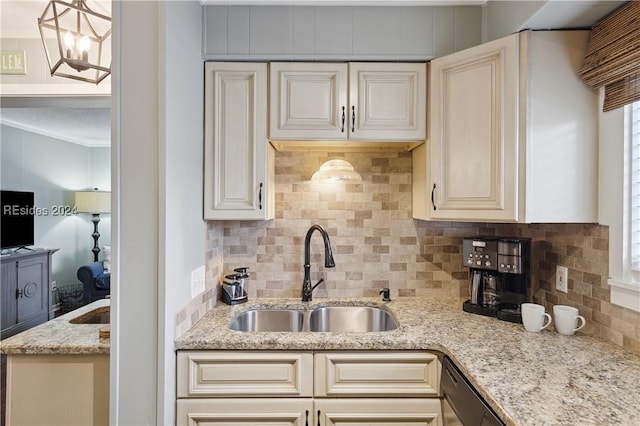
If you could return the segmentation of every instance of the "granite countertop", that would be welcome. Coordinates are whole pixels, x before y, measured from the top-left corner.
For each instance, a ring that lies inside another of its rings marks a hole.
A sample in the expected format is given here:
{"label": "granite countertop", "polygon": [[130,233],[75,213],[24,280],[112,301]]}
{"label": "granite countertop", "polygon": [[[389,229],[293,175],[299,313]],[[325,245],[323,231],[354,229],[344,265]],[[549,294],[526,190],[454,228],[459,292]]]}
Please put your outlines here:
{"label": "granite countertop", "polygon": [[[507,425],[640,425],[638,402],[640,396],[640,356],[600,339],[580,334],[565,337],[554,331],[544,330],[540,333],[527,332],[521,325],[463,312],[460,301],[419,298],[401,298],[387,303],[372,298],[319,300],[307,303],[292,299],[255,299],[245,304],[233,306],[217,305],[175,342],[175,350],[431,350],[442,352],[451,358]],[[272,307],[304,308],[326,305],[350,305],[383,306],[397,319],[399,327],[394,331],[367,333],[294,333],[272,332],[248,333],[229,330],[228,325],[234,316],[246,309]]]}
{"label": "granite countertop", "polygon": [[0,341],[0,353],[11,355],[20,354],[39,355],[66,354],[70,355],[85,354],[110,354],[110,338],[99,338],[99,329],[106,324],[74,324],[69,321],[96,309],[100,312],[110,310],[110,299],[103,299],[91,303],[66,314],[32,328]]}

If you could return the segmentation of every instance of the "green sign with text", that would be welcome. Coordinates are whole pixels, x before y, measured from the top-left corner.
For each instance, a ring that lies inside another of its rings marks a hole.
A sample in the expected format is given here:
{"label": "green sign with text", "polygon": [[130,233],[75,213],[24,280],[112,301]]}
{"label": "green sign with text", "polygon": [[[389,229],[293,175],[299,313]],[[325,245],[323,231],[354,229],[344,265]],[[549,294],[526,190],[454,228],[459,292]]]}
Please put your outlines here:
{"label": "green sign with text", "polygon": [[0,74],[15,75],[23,75],[27,74],[26,69],[26,52],[22,50],[0,50]]}

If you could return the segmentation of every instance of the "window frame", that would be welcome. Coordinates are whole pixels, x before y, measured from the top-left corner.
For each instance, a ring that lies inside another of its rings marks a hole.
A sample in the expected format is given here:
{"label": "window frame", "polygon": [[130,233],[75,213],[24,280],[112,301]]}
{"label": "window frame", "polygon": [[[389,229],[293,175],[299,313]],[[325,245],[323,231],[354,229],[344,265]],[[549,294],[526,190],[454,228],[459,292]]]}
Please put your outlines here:
{"label": "window frame", "polygon": [[[640,272],[632,270],[631,231],[631,199],[632,195],[631,172],[631,155],[632,151],[631,136],[631,105],[608,112],[600,113],[599,204],[599,223],[609,226],[609,271],[610,303],[640,312]],[[601,105],[603,100],[604,90],[601,90]]]}

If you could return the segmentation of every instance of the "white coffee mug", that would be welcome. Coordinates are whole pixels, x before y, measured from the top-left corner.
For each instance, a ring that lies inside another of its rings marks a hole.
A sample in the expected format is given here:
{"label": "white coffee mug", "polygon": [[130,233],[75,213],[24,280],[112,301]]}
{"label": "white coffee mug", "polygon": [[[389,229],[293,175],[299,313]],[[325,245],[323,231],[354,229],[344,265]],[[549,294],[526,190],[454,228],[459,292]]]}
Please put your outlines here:
{"label": "white coffee mug", "polygon": [[525,329],[531,332],[539,332],[549,326],[552,320],[550,315],[545,312],[544,306],[532,303],[523,303],[521,306],[522,321]]}
{"label": "white coffee mug", "polygon": [[[555,327],[558,332],[564,335],[572,335],[577,331],[581,329],[585,326],[586,322],[585,318],[579,315],[578,309],[567,305],[556,305],[553,307],[554,323]],[[582,323],[578,326],[579,320]]]}

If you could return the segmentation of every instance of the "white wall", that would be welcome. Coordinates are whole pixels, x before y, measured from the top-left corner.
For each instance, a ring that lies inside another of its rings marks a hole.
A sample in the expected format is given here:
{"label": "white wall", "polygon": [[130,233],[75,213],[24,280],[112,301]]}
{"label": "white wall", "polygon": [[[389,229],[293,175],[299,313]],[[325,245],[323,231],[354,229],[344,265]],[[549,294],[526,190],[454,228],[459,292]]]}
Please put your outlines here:
{"label": "white wall", "polygon": [[113,108],[113,192],[118,211],[113,218],[113,248],[116,261],[114,298],[112,302],[111,397],[111,424],[135,425],[150,424],[173,424],[175,420],[175,356],[173,350],[174,314],[190,300],[190,275],[192,270],[204,264],[205,228],[202,218],[202,107],[201,6],[196,0],[163,2],[143,1],[118,1],[113,4],[114,39]]}
{"label": "white wall", "polygon": [[112,283],[110,381],[110,424],[129,425],[158,425],[156,414],[158,374],[158,338],[159,202],[159,113],[158,102],[159,76],[158,3],[147,1],[115,1],[112,6],[113,39],[112,88],[112,207],[112,256],[113,260]]}
{"label": "white wall", "polygon": [[175,417],[175,352],[173,348],[176,312],[185,306],[191,299],[190,282],[191,272],[200,266],[204,267],[205,236],[206,230],[202,217],[203,153],[203,61],[201,56],[202,20],[201,16],[202,8],[199,1],[164,2],[160,10],[161,40],[164,45],[160,59],[164,73],[161,79],[161,109],[160,116],[164,123],[160,136],[160,259],[159,304],[163,319],[159,324],[159,345],[158,424],[172,424]]}
{"label": "white wall", "polygon": [[487,5],[483,7],[483,34],[482,41],[486,42],[494,40],[522,30],[527,22],[533,15],[547,4],[549,0],[539,1],[525,1],[511,0],[509,1],[490,1]]}
{"label": "white wall", "polygon": [[[35,247],[60,248],[52,257],[52,267],[53,279],[61,286],[78,283],[76,276],[77,269],[83,264],[93,261],[92,240],[93,225],[89,214],[61,215],[55,213],[69,211],[75,204],[75,191],[89,189],[97,186],[104,190],[110,190],[110,161],[108,148],[90,148],[2,124],[1,129],[2,137],[0,145],[1,174],[0,185],[2,189],[33,191],[35,196],[35,204],[41,213],[35,216]],[[99,246],[110,245],[110,215],[103,215],[99,224],[100,239]]]}

